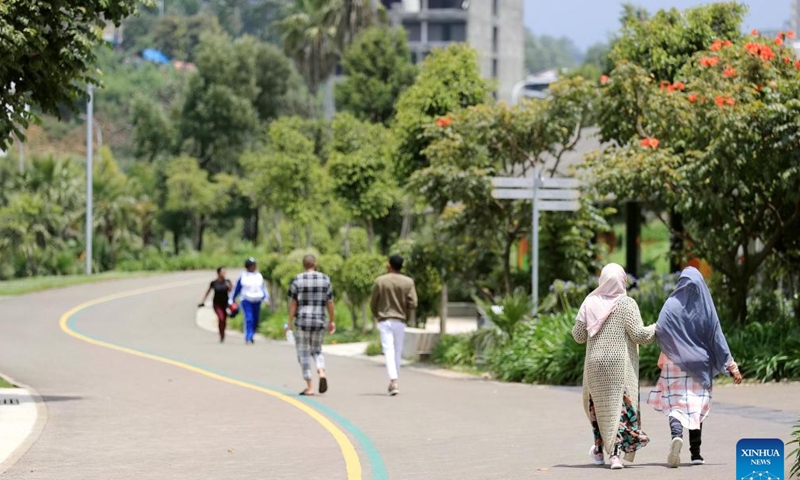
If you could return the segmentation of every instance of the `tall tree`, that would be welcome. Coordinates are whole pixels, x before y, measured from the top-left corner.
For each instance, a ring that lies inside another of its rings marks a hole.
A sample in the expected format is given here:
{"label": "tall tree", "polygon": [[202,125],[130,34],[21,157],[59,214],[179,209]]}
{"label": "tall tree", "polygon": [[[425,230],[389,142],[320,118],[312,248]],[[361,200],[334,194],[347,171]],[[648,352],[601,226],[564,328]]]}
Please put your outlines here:
{"label": "tall tree", "polygon": [[26,105],[38,107],[42,112],[61,116],[59,105],[73,105],[76,100],[84,96],[87,83],[99,84],[98,76],[93,69],[96,58],[95,47],[107,22],[118,24],[135,10],[136,0],[97,1],[93,0],[18,0],[0,2],[0,51],[4,60],[0,63],[0,101],[5,107],[0,110],[0,148],[7,149],[12,133],[24,138],[24,132],[34,115],[26,109]]}
{"label": "tall tree", "polygon": [[382,26],[368,29],[358,36],[354,43],[348,47],[342,60],[342,66],[345,79],[336,85],[335,93],[337,106],[361,119],[388,125],[395,112],[395,104],[401,92],[413,83],[417,71],[411,60],[411,55],[407,45],[406,34],[403,30]]}
{"label": "tall tree", "polygon": [[311,246],[311,226],[322,219],[326,212],[328,179],[318,157],[314,154],[314,143],[306,134],[309,128],[307,121],[294,117],[283,117],[270,124],[268,135],[269,143],[262,151],[244,154],[240,163],[250,174],[244,189],[254,208],[269,207],[282,214],[306,231],[306,248]]}
{"label": "tall tree", "polygon": [[[685,224],[680,236],[690,254],[705,259],[728,279],[728,301],[735,319],[744,322],[747,311],[747,297],[753,278],[781,245],[793,245],[800,236],[800,170],[797,163],[797,149],[800,82],[797,71],[800,66],[783,33],[775,39],[739,38],[738,28],[733,28],[741,11],[734,5],[728,5],[728,14],[714,24],[732,27],[719,33],[730,37],[711,38],[705,50],[688,57],[671,80],[654,78],[649,65],[619,64],[603,89],[604,105],[632,105],[625,112],[641,112],[637,119],[623,117],[619,124],[628,125],[621,142],[609,148],[592,163],[597,189],[604,193],[614,192],[620,197],[644,199],[661,208],[673,209],[683,215]],[[710,6],[686,16],[706,20],[696,24],[704,32],[710,14],[719,11],[720,6]]]}
{"label": "tall tree", "polygon": [[553,69],[571,68],[577,65],[582,59],[581,53],[573,41],[566,37],[557,38],[547,35],[538,36],[526,30],[525,43],[525,62],[526,70],[530,73],[536,73],[544,70]]}
{"label": "tall tree", "polygon": [[287,17],[278,23],[283,33],[284,48],[288,56],[294,60],[299,71],[305,80],[312,96],[316,96],[322,84],[330,78],[347,45],[360,31],[373,23],[373,11],[369,0],[294,0]]}
{"label": "tall tree", "polygon": [[197,60],[198,71],[190,78],[180,124],[180,145],[191,155],[198,159],[202,166],[212,172],[229,171],[234,167],[237,153],[252,140],[258,126],[257,115],[252,103],[258,92],[255,79],[256,71],[253,44],[249,39],[234,41],[223,35],[202,37]]}
{"label": "tall tree", "polygon": [[418,169],[427,167],[429,163],[425,151],[432,139],[424,135],[424,130],[438,118],[467,107],[480,104],[487,100],[490,90],[489,83],[482,78],[475,50],[463,44],[455,44],[445,48],[432,51],[422,64],[420,73],[414,84],[401,94],[397,104],[397,114],[393,127],[398,143],[395,160],[399,178],[406,178]]}
{"label": "tall tree", "polygon": [[332,74],[339,59],[340,53],[338,42],[341,10],[341,1],[333,0],[296,0],[289,14],[280,24],[283,35],[283,41],[286,54],[295,61],[296,66],[306,82],[312,96],[316,96],[321,86]]}
{"label": "tall tree", "polygon": [[395,200],[397,186],[391,170],[391,152],[392,144],[388,130],[380,124],[371,124],[360,121],[348,114],[340,114],[333,120],[333,143],[331,147],[332,152],[328,164],[333,184],[333,192],[341,199],[351,218],[363,221],[367,229],[369,253],[374,250],[374,219],[386,216]]}

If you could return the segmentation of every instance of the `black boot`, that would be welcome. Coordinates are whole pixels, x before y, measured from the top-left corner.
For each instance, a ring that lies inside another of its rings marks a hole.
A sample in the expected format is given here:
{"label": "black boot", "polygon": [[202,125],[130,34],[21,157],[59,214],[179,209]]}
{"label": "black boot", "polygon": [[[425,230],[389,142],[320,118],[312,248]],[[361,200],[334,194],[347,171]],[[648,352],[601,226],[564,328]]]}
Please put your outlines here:
{"label": "black boot", "polygon": [[701,465],[705,463],[703,458],[700,453],[702,430],[702,423],[700,429],[694,430],[689,430],[690,444],[690,449],[692,464],[697,465]]}

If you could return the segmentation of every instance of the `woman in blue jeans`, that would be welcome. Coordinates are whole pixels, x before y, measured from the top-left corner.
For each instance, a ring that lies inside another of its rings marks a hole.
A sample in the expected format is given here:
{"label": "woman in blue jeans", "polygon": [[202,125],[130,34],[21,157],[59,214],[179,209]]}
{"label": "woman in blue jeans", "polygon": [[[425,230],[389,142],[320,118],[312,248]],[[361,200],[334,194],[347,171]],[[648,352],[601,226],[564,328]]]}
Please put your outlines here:
{"label": "woman in blue jeans", "polygon": [[227,303],[232,304],[241,294],[241,309],[244,315],[245,342],[250,344],[254,343],[253,337],[257,329],[261,304],[269,301],[269,296],[267,292],[263,277],[257,269],[256,260],[250,256],[245,262],[245,267],[246,271],[241,274],[237,281],[232,295]]}

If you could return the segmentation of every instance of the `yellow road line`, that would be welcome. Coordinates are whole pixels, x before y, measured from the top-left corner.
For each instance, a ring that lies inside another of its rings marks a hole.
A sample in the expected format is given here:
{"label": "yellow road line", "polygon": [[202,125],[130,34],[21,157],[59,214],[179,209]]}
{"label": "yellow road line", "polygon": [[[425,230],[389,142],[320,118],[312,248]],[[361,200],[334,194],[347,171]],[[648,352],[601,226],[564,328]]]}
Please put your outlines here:
{"label": "yellow road line", "polygon": [[129,348],[94,339],[73,330],[69,325],[70,318],[77,313],[90,307],[116,300],[161,290],[192,285],[196,285],[199,281],[184,281],[148,287],[106,296],[91,300],[72,308],[60,317],[60,327],[66,333],[78,339],[91,344],[167,364],[223,382],[269,395],[293,406],[311,417],[330,433],[339,446],[344,458],[348,480],[362,480],[362,467],[356,449],[345,433],[327,418],[311,407],[295,398],[273,390],[234,379],[178,361],[142,352]]}

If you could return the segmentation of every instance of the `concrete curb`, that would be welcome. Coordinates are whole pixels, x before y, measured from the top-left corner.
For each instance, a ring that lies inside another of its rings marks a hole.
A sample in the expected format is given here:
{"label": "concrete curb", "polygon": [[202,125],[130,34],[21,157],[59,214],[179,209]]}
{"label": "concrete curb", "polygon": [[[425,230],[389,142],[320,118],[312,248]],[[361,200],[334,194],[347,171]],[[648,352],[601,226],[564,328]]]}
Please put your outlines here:
{"label": "concrete curb", "polygon": [[[444,378],[469,380],[492,381],[480,376],[422,364],[402,359],[402,366],[412,370]],[[368,356],[363,353],[355,354],[347,351],[353,349],[341,347],[351,347],[355,344],[340,344],[336,345],[323,345],[323,353],[327,355],[352,358],[379,364],[384,364],[384,356]],[[201,329],[218,335],[217,317],[209,307],[198,308],[195,321],[197,326]],[[290,345],[285,341],[269,339],[260,334],[256,334],[255,338],[261,343]],[[244,338],[243,333],[237,330],[226,329],[226,337]],[[364,342],[364,348],[366,348],[366,342]]]}
{"label": "concrete curb", "polygon": [[0,458],[6,457],[0,463],[0,476],[9,470],[17,461],[23,457],[39,438],[44,429],[48,419],[46,403],[39,393],[31,387],[13,379],[7,375],[0,373],[0,375],[9,383],[20,388],[7,390],[19,390],[16,394],[19,398],[20,404],[27,403],[32,403],[35,407],[33,415],[35,415],[30,430],[21,440],[17,445],[0,451]]}

